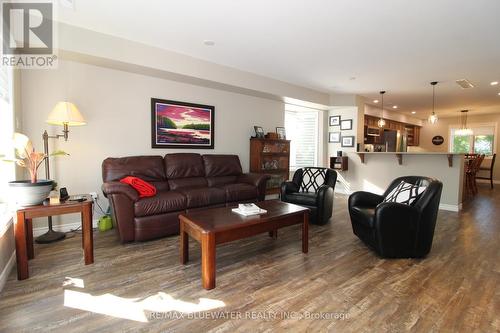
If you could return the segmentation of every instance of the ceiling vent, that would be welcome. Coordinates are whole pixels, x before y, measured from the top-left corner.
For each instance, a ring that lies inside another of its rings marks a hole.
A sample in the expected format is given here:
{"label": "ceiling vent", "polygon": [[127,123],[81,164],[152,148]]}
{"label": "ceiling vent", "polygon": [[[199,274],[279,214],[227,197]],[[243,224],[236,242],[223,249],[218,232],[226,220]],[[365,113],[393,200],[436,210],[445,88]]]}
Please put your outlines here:
{"label": "ceiling vent", "polygon": [[456,80],[456,82],[462,89],[466,89],[473,88],[474,86],[471,82],[466,79],[459,79],[461,80]]}

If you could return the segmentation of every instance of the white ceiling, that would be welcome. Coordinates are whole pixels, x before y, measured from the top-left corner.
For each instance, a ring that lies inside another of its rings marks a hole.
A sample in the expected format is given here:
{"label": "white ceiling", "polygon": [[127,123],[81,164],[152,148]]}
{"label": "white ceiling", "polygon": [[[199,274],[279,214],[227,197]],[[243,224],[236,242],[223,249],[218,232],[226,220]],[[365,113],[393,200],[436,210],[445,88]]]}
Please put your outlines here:
{"label": "white ceiling", "polygon": [[[61,6],[58,15],[62,22],[182,53],[228,66],[327,92],[360,94],[370,99],[376,98],[379,90],[386,90],[385,99],[388,105],[397,104],[402,112],[416,111],[420,118],[427,117],[431,103],[431,90],[430,81],[437,80],[437,108],[443,117],[462,109],[472,109],[471,114],[500,112],[500,85],[493,87],[488,84],[492,81],[500,81],[500,0],[422,0],[414,1],[392,0],[215,0],[149,1],[99,0],[74,0],[75,10]],[[453,81],[468,78],[476,87],[470,90],[463,90]],[[215,46],[205,46],[203,40],[215,40]]]}

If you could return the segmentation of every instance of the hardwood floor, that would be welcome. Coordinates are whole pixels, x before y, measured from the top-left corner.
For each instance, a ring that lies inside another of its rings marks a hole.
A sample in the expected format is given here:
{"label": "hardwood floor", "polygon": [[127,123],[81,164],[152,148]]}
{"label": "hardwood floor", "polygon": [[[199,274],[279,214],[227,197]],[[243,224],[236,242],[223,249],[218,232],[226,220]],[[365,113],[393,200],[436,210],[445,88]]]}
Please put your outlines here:
{"label": "hardwood floor", "polygon": [[[35,258],[30,263],[30,279],[18,282],[14,270],[0,296],[0,332],[47,331],[76,332],[100,331],[119,332],[153,331],[205,332],[264,331],[346,331],[350,332],[449,331],[485,332],[500,331],[500,192],[481,185],[479,195],[473,202],[466,204],[462,214],[440,211],[432,251],[425,260],[384,260],[377,257],[353,235],[347,213],[346,197],[337,194],[335,201],[335,215],[330,225],[310,227],[309,255],[301,253],[300,225],[281,229],[277,241],[265,234],[217,247],[217,287],[209,292],[201,288],[199,244],[190,240],[190,263],[184,267],[179,263],[178,236],[143,243],[120,245],[113,232],[95,233],[95,263],[85,267],[81,251],[81,235],[50,245],[35,245]],[[309,316],[324,316],[314,320]],[[220,318],[207,318],[210,314]]]}

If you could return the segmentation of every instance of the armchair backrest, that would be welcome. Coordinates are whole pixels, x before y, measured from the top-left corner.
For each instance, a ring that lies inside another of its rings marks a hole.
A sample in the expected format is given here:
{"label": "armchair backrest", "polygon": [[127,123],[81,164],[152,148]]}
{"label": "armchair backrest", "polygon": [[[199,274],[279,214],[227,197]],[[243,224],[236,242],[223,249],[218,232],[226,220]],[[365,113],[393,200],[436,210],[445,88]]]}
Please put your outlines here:
{"label": "armchair backrest", "polygon": [[330,186],[334,188],[336,183],[337,178],[337,174],[335,170],[329,168],[311,167],[304,167],[296,170],[293,177],[292,182],[296,184],[299,189],[299,192],[317,192],[319,188],[323,185]]}
{"label": "armchair backrest", "polygon": [[417,249],[418,253],[427,253],[430,249],[432,245],[432,241],[439,208],[439,204],[442,190],[442,182],[434,178],[419,176],[404,176],[393,180],[383,195],[385,196],[402,181],[420,186],[426,186],[427,188],[412,205],[420,211],[420,216],[417,245]]}

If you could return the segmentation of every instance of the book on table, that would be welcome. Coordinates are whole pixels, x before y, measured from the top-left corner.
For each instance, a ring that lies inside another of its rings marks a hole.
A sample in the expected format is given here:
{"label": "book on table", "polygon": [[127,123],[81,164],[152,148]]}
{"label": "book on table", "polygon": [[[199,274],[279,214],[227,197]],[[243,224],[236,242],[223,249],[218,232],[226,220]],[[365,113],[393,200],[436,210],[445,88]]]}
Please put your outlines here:
{"label": "book on table", "polygon": [[263,209],[252,203],[250,204],[240,204],[239,203],[238,208],[234,208],[231,210],[235,213],[245,216],[257,215],[267,213],[267,211]]}

